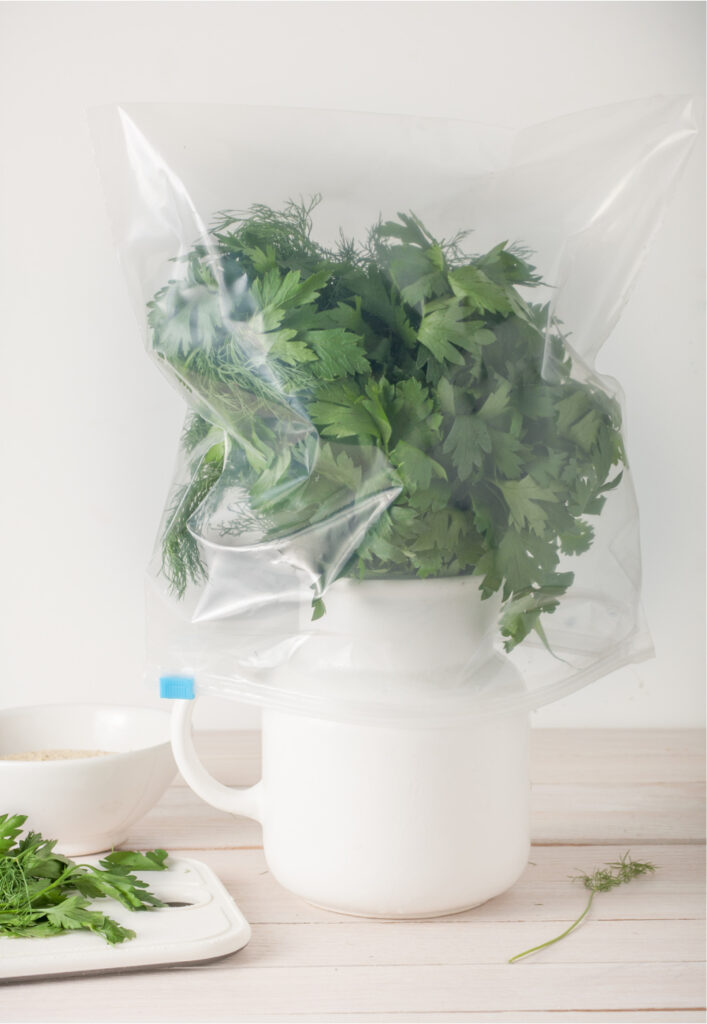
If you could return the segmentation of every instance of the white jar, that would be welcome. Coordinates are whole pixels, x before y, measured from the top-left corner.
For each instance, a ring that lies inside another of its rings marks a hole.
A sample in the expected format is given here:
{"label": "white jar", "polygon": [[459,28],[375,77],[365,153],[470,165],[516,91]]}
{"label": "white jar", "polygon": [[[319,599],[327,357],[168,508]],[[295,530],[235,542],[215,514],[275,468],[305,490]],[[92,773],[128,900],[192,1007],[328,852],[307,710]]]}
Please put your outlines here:
{"label": "white jar", "polygon": [[[261,821],[265,856],[271,873],[283,886],[312,903],[348,914],[392,918],[428,917],[458,912],[480,904],[510,887],[525,869],[529,849],[528,712],[517,711],[486,716],[392,716],[326,717],[269,707],[263,709],[262,781],[247,790],[232,789],[212,780],[196,758],[189,729],[194,701],[175,701],[172,738],[175,757],[186,781],[203,799],[222,809]],[[477,581],[463,580],[340,582],[326,595],[327,612],[318,627],[334,661],[346,634],[345,663],[331,666],[331,687],[335,691],[337,671],[350,683],[357,671],[367,692],[381,657],[389,657],[391,636],[399,648],[401,664],[415,681],[412,691],[417,701],[426,684],[428,705],[433,710],[435,678],[474,655],[487,643],[497,608],[479,600]],[[306,673],[308,657],[321,672],[322,644],[304,645],[284,672]],[[422,614],[405,643],[414,604]],[[507,666],[503,666],[504,685],[521,686]]]}

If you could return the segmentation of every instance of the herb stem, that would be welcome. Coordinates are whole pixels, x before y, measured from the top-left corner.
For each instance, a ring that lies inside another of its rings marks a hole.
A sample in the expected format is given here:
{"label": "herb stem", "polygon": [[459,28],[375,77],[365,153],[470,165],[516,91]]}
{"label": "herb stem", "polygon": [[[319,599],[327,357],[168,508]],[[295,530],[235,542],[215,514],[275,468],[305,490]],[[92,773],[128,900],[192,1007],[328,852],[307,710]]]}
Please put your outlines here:
{"label": "herb stem", "polygon": [[521,959],[525,956],[530,956],[531,953],[537,953],[538,949],[543,949],[564,938],[576,929],[584,920],[590,909],[594,894],[590,893],[588,902],[578,919],[571,924],[570,927],[565,930],[562,935],[556,935],[553,939],[549,939],[538,946],[534,946],[530,949],[526,949],[521,953],[516,953],[515,956],[511,956],[508,963],[513,965],[517,959]]}
{"label": "herb stem", "polygon": [[531,954],[547,947],[561,940],[571,933],[581,922],[588,913],[591,907],[595,893],[592,890],[587,904],[581,915],[564,931],[560,935],[537,946],[533,947],[511,957],[507,962],[512,963]]}
{"label": "herb stem", "polygon": [[75,865],[69,864],[65,869],[61,875],[50,884],[33,895],[33,901],[37,901],[49,891],[62,884],[75,872]]}

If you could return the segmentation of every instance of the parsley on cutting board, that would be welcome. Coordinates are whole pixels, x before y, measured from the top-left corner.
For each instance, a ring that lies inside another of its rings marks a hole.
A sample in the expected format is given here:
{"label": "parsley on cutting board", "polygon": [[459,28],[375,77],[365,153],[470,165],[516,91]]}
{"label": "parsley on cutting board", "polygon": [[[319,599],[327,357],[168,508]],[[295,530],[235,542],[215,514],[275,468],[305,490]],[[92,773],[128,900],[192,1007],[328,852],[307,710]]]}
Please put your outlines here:
{"label": "parsley on cutting board", "polygon": [[[192,525],[200,510],[218,507],[220,536],[268,542],[316,526],[381,494],[392,494],[338,575],[371,578],[479,576],[483,598],[500,591],[506,604],[500,628],[508,651],[534,630],[545,640],[540,615],[553,611],[575,577],[559,560],[588,551],[595,534],[589,518],[600,514],[608,492],[619,484],[625,459],[619,405],[587,367],[579,366],[547,305],[534,304],[527,293],[542,283],[524,250],[504,242],[482,255],[468,255],[461,247],[467,232],[439,241],[412,212],[375,225],[362,245],[342,236],[333,249],[312,238],[315,200],[289,203],[281,211],[257,204],[246,215],[222,214],[203,243],[175,262],[181,269],[148,303],[152,350],[195,410],[180,442],[188,473],[173,491],[161,533],[161,569],[177,597],[208,578]],[[239,494],[218,504],[218,494]],[[315,618],[325,610],[316,600]]]}
{"label": "parsley on cutting board", "polygon": [[149,910],[164,905],[131,870],[165,870],[167,853],[163,850],[140,852],[118,850],[112,852],[100,861],[100,867],[77,863],[53,851],[57,841],[45,840],[40,833],[30,832],[18,840],[27,816],[2,814],[0,818],[0,936],[21,937],[43,937],[57,935],[68,930],[84,929],[102,935],[109,944],[116,944],[135,937],[135,932],[122,926],[101,911],[89,908],[92,900],[102,897],[111,897],[130,910]]}

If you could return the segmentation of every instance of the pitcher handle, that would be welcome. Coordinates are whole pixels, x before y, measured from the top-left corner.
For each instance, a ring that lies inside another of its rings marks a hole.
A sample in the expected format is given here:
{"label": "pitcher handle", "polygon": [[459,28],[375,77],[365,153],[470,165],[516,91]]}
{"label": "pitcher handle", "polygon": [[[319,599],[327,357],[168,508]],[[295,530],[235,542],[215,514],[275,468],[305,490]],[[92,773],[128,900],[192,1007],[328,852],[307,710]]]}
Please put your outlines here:
{"label": "pitcher handle", "polygon": [[220,810],[252,819],[262,824],[262,781],[248,788],[229,787],[214,779],[205,768],[199,758],[194,747],[192,733],[192,718],[193,710],[197,697],[189,699],[177,699],[173,701],[171,721],[171,744],[176,763],[185,781],[196,794],[207,803]]}

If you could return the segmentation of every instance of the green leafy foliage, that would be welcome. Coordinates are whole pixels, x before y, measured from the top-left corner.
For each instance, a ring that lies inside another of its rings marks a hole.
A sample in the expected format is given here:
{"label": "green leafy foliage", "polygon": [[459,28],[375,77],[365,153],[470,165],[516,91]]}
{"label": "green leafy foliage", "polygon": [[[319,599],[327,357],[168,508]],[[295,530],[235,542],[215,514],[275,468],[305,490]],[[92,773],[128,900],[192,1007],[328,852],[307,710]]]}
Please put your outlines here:
{"label": "green leafy foliage", "polygon": [[582,913],[569,927],[559,935],[539,945],[526,950],[510,958],[509,963],[515,962],[552,945],[563,939],[579,926],[590,910],[596,893],[607,892],[640,876],[655,872],[656,866],[650,862],[633,861],[627,851],[619,861],[606,863],[605,867],[596,870],[590,875],[584,873],[572,879],[582,881],[584,888],[590,891],[589,899]]}
{"label": "green leafy foliage", "polygon": [[68,858],[54,852],[56,841],[45,840],[40,833],[30,832],[18,840],[27,816],[3,814],[0,818],[0,936],[25,937],[58,935],[67,930],[85,929],[102,935],[109,944],[116,944],[135,937],[135,932],[124,927],[99,910],[89,909],[92,900],[108,896],[132,911],[147,910],[164,905],[132,871],[165,870],[167,853],[163,850],[141,852],[129,851],[113,851],[100,861],[100,867],[77,864]]}
{"label": "green leafy foliage", "polygon": [[[478,575],[484,597],[500,590],[506,602],[501,628],[508,650],[534,630],[544,639],[540,616],[552,612],[574,577],[560,568],[560,558],[582,554],[595,536],[587,517],[600,514],[608,491],[619,484],[624,457],[618,405],[587,375],[576,379],[568,346],[546,307],[530,302],[527,295],[540,281],[524,252],[504,242],[476,257],[463,252],[464,233],[438,241],[412,212],[374,226],[362,246],[342,237],[335,248],[322,247],[312,236],[315,200],[288,204],[282,211],[255,205],[246,215],[220,214],[208,247],[197,245],[149,306],[153,350],[180,383],[196,412],[182,442],[191,460],[191,481],[174,493],[162,540],[163,569],[178,596],[206,577],[188,522],[236,458],[239,482],[265,527],[265,538],[296,531],[362,500],[378,485],[397,488],[398,498],[375,522],[342,572],[364,578]],[[372,452],[378,453],[390,470],[384,484]],[[224,532],[239,533],[239,511],[235,511]]]}

